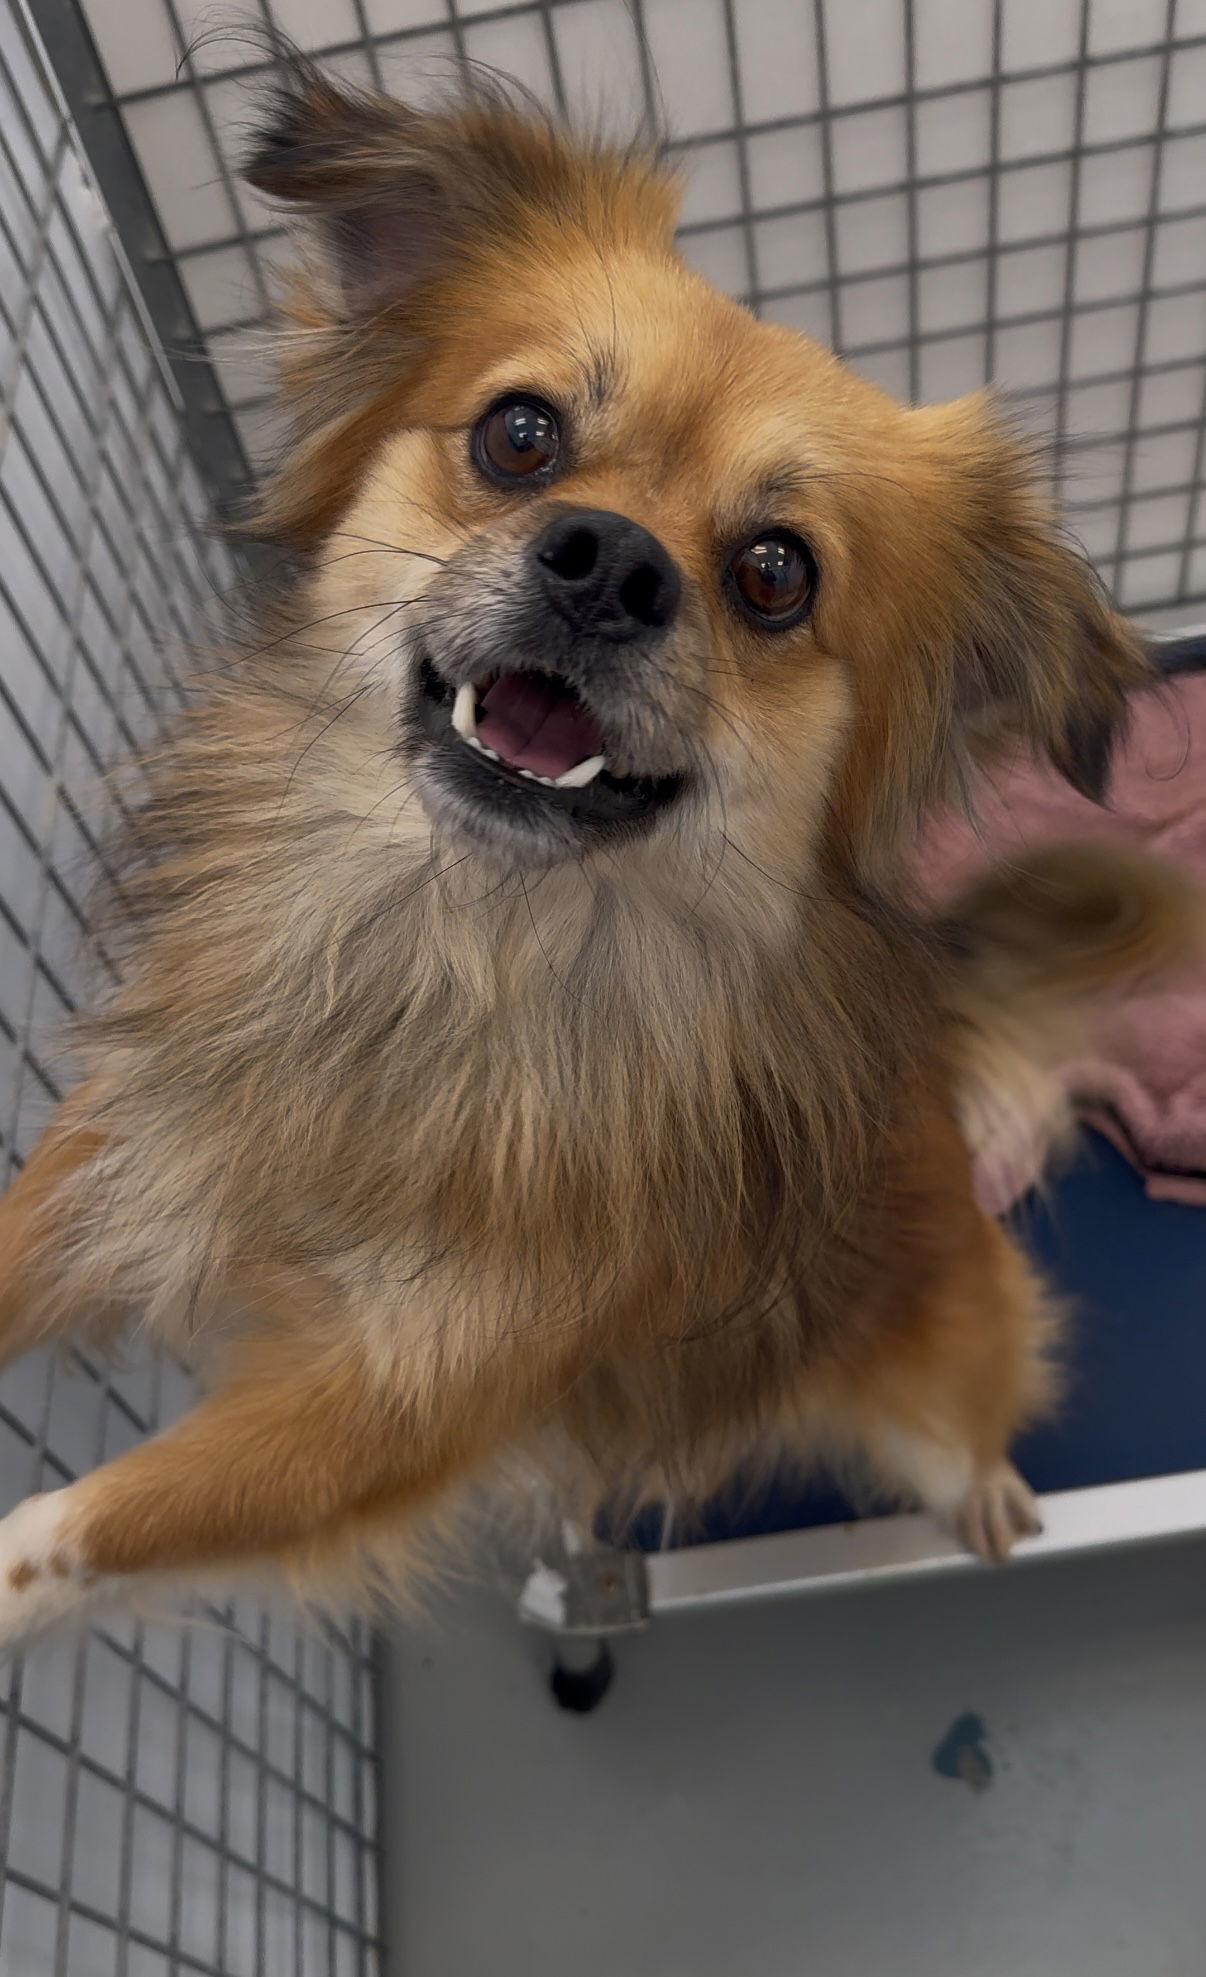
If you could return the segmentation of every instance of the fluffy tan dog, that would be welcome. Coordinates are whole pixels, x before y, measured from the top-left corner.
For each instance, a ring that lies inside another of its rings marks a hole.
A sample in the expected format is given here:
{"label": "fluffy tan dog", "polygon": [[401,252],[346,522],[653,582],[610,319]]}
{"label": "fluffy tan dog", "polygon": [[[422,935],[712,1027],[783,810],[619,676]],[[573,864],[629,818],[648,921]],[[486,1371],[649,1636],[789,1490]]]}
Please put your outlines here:
{"label": "fluffy tan dog", "polygon": [[0,1209],[0,1318],[5,1352],[137,1311],[156,1335],[208,1351],[209,1395],[170,1432],[0,1523],[0,1638],[11,1644],[142,1579],[278,1562],[314,1589],[370,1578],[457,1486],[519,1457],[576,1503],[702,1498],[753,1451],[834,1452],[957,1525],[971,1547],[999,1559],[1034,1522],[1033,1499],[1006,1459],[1012,1436],[1050,1397],[1051,1312],[1028,1264],[974,1200],[961,1115],[1025,1069],[1103,990],[1197,951],[1198,905],[1171,875],[1109,851],[1056,854],[988,885],[939,928],[911,908],[903,875],[918,817],[1010,738],[1046,751],[1078,788],[1100,794],[1127,695],[1149,679],[1143,649],[1053,526],[1026,454],[981,399],[907,410],[799,334],[756,320],[684,267],[673,241],[677,189],[649,157],[575,139],[490,92],[431,113],[344,90],[298,62],[276,102],[248,175],[307,217],[311,241],[282,348],[293,439],[263,497],[262,529],[303,552],[304,575],[265,611],[254,652],[220,654],[129,825],[113,926],[122,978],[83,1028],[84,1075]]}

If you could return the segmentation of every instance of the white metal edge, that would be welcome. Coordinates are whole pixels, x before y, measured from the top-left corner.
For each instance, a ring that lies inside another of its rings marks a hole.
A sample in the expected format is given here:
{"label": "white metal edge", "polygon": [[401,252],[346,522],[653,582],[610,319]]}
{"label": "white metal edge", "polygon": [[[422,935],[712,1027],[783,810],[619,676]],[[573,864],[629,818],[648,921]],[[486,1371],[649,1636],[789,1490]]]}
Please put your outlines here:
{"label": "white metal edge", "polygon": [[[663,1552],[647,1557],[650,1614],[654,1616],[976,1569],[978,1564],[927,1515],[905,1514]],[[1206,1532],[1206,1474],[1206,1470],[1046,1495],[1042,1500],[1043,1534],[1021,1542],[1013,1555],[1017,1563],[1120,1547]]]}

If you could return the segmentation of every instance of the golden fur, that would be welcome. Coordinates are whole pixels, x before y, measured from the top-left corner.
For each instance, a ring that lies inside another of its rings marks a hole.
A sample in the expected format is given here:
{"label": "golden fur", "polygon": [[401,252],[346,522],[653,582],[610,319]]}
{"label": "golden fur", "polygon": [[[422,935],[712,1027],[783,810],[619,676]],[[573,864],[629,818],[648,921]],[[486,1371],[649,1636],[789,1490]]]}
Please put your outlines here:
{"label": "golden fur", "polygon": [[[12,1345],[136,1309],[156,1335],[206,1347],[212,1390],[190,1419],[0,1533],[12,1591],[0,1632],[38,1625],[30,1588],[279,1557],[314,1584],[380,1557],[455,1486],[515,1457],[588,1515],[603,1499],[699,1501],[757,1448],[858,1455],[884,1487],[953,1517],[977,1550],[1003,1556],[1032,1513],[1005,1460],[1013,1434],[1051,1395],[1046,1298],[1007,1237],[976,1206],[959,1110],[1008,1036],[1022,1065],[1099,990],[1194,952],[1198,921],[1186,888],[1133,860],[1035,867],[1020,889],[1004,876],[935,927],[912,908],[903,874],[918,818],[933,800],[968,793],[979,764],[1006,740],[1042,748],[1080,788],[1099,794],[1128,693],[1149,679],[1141,645],[1054,529],[1025,451],[982,398],[908,411],[796,333],[756,321],[685,268],[673,247],[674,185],[650,159],[570,137],[488,91],[434,113],[344,91],[297,63],[250,167],[253,182],[309,215],[311,243],[290,299],[282,384],[295,435],[261,499],[260,529],[305,553],[305,575],[266,611],[252,651],[223,653],[164,752],[128,827],[111,928],[122,980],[82,1027],[87,1075],[0,1211],[0,1313]],[[423,640],[456,659],[506,610],[519,554],[552,503],[631,516],[665,545],[684,579],[680,618],[621,701],[617,770],[633,777],[684,769],[689,790],[644,833],[565,857],[480,842],[450,817],[400,724]],[[465,436],[493,398],[521,387],[560,407],[574,434],[570,466],[547,494],[500,492],[473,468]],[[773,638],[739,618],[719,578],[729,546],[772,521],[805,537],[821,572],[812,616]],[[1133,912],[1127,942],[1078,903],[1092,895]]]}

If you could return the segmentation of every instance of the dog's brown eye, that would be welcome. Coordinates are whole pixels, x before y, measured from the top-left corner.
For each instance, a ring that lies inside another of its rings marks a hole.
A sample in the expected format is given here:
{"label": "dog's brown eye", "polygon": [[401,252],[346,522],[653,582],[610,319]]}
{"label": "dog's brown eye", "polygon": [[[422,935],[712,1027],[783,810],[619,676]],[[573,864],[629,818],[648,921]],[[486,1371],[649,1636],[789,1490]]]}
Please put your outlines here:
{"label": "dog's brown eye", "polygon": [[746,612],[768,627],[782,630],[800,619],[810,604],[816,584],[816,566],[810,551],[799,538],[783,530],[756,537],[735,554],[728,567],[740,602]]}
{"label": "dog's brown eye", "polygon": [[475,450],[479,465],[494,480],[516,480],[550,470],[556,463],[560,450],[560,432],[555,414],[541,402],[516,397],[497,405],[480,423],[475,434]]}

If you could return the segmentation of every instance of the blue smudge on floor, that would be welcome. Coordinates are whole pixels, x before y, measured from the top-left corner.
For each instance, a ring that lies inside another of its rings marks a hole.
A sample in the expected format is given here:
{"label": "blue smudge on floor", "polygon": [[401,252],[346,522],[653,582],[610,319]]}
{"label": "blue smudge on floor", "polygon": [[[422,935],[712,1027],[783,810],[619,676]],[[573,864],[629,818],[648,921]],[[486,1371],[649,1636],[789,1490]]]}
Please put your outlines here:
{"label": "blue smudge on floor", "polygon": [[933,1770],[940,1776],[965,1783],[973,1792],[980,1793],[988,1789],[993,1779],[993,1764],[986,1747],[987,1729],[983,1719],[972,1711],[958,1716],[932,1753],[931,1762]]}

